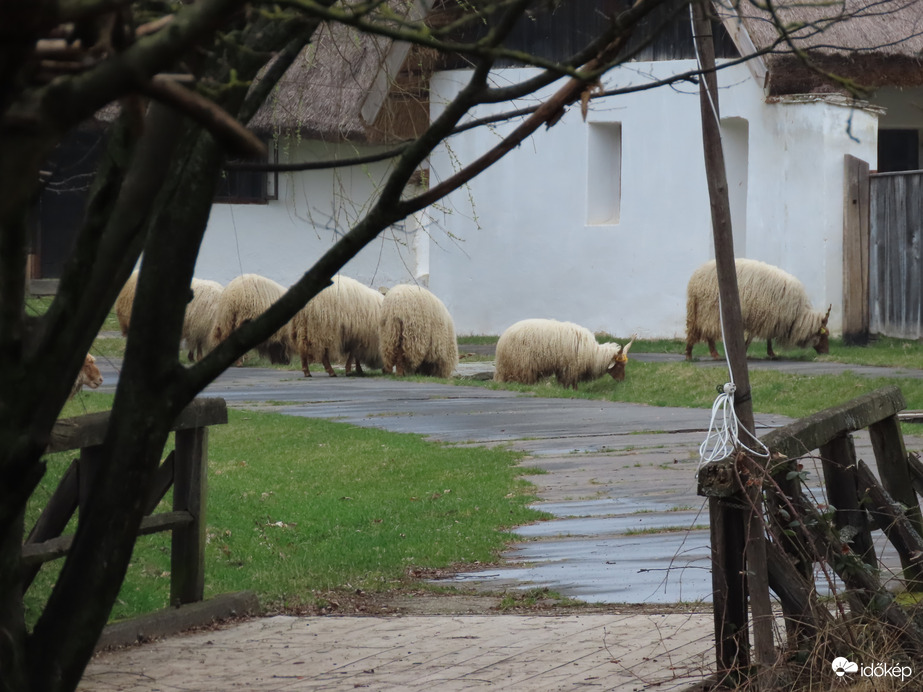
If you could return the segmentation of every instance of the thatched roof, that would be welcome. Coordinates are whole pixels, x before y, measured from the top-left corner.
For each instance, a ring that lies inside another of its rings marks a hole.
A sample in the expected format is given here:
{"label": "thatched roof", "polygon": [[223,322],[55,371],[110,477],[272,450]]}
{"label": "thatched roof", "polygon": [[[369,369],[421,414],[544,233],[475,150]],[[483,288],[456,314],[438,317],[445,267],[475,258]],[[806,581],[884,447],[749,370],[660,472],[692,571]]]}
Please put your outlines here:
{"label": "thatched roof", "polygon": [[[417,65],[426,58],[424,52],[390,39],[363,33],[341,24],[323,24],[316,32],[313,39],[282,78],[274,92],[250,122],[250,128],[264,132],[297,132],[303,137],[337,141],[358,141],[375,142],[405,138],[418,134],[428,119],[428,107],[418,70],[408,69],[404,65]],[[399,5],[417,10],[422,6],[419,2],[393,2],[392,6]]]}
{"label": "thatched roof", "polygon": [[[737,8],[721,7],[729,0],[722,0],[715,6],[731,34],[742,33],[737,45],[744,53],[748,52],[747,40],[758,49],[773,49],[761,60],[767,72],[767,87],[770,94],[815,93],[841,91],[843,87],[805,64],[792,47],[805,51],[812,65],[819,69],[853,81],[863,87],[898,86],[914,86],[923,84],[923,0],[772,0],[755,5],[750,1],[741,2]],[[791,43],[779,39],[786,32]]]}

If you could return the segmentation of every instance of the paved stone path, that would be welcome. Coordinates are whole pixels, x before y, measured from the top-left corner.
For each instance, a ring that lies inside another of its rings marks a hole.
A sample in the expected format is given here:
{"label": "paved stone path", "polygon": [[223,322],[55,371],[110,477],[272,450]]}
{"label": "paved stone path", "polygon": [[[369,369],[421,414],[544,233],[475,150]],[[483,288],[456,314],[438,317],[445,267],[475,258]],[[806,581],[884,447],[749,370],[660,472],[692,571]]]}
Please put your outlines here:
{"label": "paved stone path", "polygon": [[231,628],[173,637],[149,645],[102,655],[91,664],[80,688],[84,692],[223,690],[235,689],[300,691],[307,690],[470,690],[487,689],[538,692],[557,690],[681,690],[708,674],[711,614],[636,615],[593,614],[561,616],[365,617],[276,617],[253,620]]}
{"label": "paved stone path", "polygon": [[[577,400],[544,399],[476,388],[402,382],[381,378],[301,378],[298,373],[236,369],[223,376],[206,394],[225,397],[233,407],[271,402],[274,411],[423,434],[457,444],[508,445],[528,453],[527,465],[546,472],[529,476],[543,501],[539,506],[559,519],[518,529],[522,539],[507,555],[515,567],[460,575],[458,584],[499,590],[540,584],[590,602],[669,603],[707,599],[709,591],[707,532],[688,528],[708,523],[694,485],[695,453],[707,423],[707,412]],[[225,689],[296,690],[399,689],[603,690],[682,689],[706,675],[713,655],[711,611],[706,603],[694,614],[612,613],[557,616],[483,615],[371,617],[265,618],[218,630],[179,636],[137,648],[103,654],[90,665],[81,688],[87,692],[115,690],[212,690]],[[784,424],[782,417],[759,416],[762,425]],[[685,532],[646,534],[644,530],[680,527]],[[471,372],[489,368],[489,363],[464,366]],[[860,455],[869,460],[864,441],[859,438]]]}

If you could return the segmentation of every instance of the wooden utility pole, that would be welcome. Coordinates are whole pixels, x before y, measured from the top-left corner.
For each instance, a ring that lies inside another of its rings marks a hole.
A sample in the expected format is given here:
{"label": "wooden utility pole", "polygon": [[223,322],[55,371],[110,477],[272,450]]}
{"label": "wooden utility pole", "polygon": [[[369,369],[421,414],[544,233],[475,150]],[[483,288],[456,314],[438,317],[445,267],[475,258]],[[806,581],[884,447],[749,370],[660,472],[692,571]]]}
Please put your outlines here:
{"label": "wooden utility pole", "polygon": [[[747,666],[748,643],[746,608],[748,591],[753,620],[756,662],[762,666],[772,666],[776,657],[773,640],[761,488],[762,470],[757,463],[744,454],[736,467],[757,482],[746,491],[749,508],[743,509],[730,505],[717,498],[710,498],[713,559],[727,557],[713,564],[717,661],[720,674]],[[735,384],[734,407],[743,432],[742,442],[751,447],[755,429],[738,288],[727,181],[720,132],[720,121],[712,28],[704,0],[693,0],[693,29],[700,70],[700,100],[706,175],[708,183],[721,311],[724,328],[724,343],[732,378]],[[745,569],[735,571],[725,568],[727,564],[738,564],[745,554]]]}

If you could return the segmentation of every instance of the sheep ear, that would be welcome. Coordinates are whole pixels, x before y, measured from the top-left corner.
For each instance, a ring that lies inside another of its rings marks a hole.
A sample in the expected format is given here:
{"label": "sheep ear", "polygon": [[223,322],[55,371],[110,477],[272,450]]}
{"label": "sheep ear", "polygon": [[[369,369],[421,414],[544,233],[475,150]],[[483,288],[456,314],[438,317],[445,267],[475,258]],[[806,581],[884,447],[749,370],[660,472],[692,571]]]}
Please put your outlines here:
{"label": "sheep ear", "polygon": [[825,315],[825,316],[822,321],[822,325],[825,327],[827,325],[830,313],[832,309],[832,305],[831,303]]}

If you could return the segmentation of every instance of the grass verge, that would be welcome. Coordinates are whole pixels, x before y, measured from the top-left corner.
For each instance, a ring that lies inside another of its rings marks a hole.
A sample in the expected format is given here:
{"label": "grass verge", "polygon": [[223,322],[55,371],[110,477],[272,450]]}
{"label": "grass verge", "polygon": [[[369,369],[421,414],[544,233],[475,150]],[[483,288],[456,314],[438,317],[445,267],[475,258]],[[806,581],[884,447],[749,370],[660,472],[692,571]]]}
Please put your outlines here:
{"label": "grass verge", "polygon": [[[499,449],[463,448],[425,441],[418,435],[391,433],[344,424],[285,416],[280,414],[231,410],[229,425],[213,427],[210,432],[206,564],[206,595],[252,588],[271,612],[311,605],[316,593],[340,590],[375,592],[399,589],[413,583],[412,571],[447,568],[458,563],[494,562],[511,537],[509,529],[545,516],[527,507],[533,498],[530,485],[520,479],[519,454]],[[111,619],[119,619],[166,607],[169,596],[170,554],[168,533],[140,537]],[[48,456],[49,471],[29,506],[27,526],[31,526],[75,452]],[[29,623],[34,623],[61,566],[59,561],[45,565],[26,597]],[[68,405],[68,416],[105,407],[112,397],[87,393]]]}

